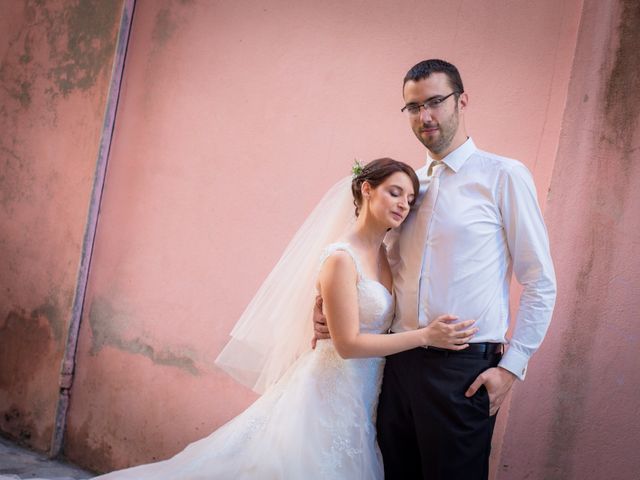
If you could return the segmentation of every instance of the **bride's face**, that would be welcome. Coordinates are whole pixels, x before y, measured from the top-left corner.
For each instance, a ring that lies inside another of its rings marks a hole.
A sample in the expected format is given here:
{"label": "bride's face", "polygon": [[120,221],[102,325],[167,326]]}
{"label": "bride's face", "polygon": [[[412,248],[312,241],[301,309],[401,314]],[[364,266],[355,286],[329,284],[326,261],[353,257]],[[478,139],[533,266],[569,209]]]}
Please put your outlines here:
{"label": "bride's face", "polygon": [[393,228],[397,227],[404,221],[408,214],[414,198],[414,191],[412,182],[409,176],[403,172],[396,172],[385,179],[385,181],[374,188],[365,182],[363,186],[363,195],[366,200],[368,213],[387,228]]}

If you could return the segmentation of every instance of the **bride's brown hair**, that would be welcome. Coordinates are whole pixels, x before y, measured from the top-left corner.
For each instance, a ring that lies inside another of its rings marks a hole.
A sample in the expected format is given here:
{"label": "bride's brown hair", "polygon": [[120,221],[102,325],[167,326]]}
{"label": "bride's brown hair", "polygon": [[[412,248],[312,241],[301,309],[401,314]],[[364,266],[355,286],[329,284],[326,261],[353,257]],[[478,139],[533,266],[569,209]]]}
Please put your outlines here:
{"label": "bride's brown hair", "polygon": [[402,172],[408,175],[412,182],[414,190],[414,198],[410,203],[412,206],[417,197],[419,190],[419,180],[413,168],[407,164],[387,157],[373,160],[365,165],[360,173],[353,178],[351,185],[355,208],[355,213],[358,217],[363,201],[361,189],[363,183],[366,182],[370,184],[372,188],[376,188],[388,178],[392,174],[398,172]]}

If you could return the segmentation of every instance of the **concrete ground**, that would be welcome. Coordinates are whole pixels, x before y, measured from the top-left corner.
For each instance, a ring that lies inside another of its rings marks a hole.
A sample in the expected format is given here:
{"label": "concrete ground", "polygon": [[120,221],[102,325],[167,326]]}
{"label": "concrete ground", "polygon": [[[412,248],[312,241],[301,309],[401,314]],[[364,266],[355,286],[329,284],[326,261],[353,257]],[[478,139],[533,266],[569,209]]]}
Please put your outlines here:
{"label": "concrete ground", "polygon": [[0,480],[34,479],[59,480],[74,480],[91,478],[94,474],[73,465],[56,460],[51,460],[41,454],[20,447],[8,440],[0,437]]}

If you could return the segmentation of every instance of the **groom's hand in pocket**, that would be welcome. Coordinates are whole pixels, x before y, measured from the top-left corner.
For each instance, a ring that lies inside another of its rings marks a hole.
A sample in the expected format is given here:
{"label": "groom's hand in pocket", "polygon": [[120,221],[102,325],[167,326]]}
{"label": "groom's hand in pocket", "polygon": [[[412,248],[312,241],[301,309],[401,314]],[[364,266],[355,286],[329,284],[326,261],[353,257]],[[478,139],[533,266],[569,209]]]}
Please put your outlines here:
{"label": "groom's hand in pocket", "polygon": [[313,315],[314,335],[311,341],[312,349],[315,349],[318,340],[329,339],[330,337],[329,329],[327,325],[326,318],[323,313],[322,308],[323,302],[322,297],[318,295],[315,302],[313,311]]}
{"label": "groom's hand in pocket", "polygon": [[488,392],[490,403],[490,416],[495,415],[507,396],[512,387],[516,377],[513,373],[501,367],[493,367],[482,372],[470,386],[464,395],[471,398],[483,384]]}

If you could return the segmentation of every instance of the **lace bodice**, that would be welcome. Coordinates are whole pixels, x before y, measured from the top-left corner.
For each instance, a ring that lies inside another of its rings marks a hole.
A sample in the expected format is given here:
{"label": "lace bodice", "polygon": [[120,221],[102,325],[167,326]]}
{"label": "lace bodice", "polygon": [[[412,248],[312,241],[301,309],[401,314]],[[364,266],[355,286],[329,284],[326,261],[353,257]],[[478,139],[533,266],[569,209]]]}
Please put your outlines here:
{"label": "lace bodice", "polygon": [[360,329],[361,332],[372,333],[379,333],[386,332],[389,328],[393,319],[394,309],[394,297],[384,285],[377,281],[369,278],[364,275],[362,267],[358,258],[354,251],[348,243],[341,242],[328,245],[321,258],[321,265],[330,255],[339,250],[347,252],[352,258],[354,262],[358,276],[358,294]]}

